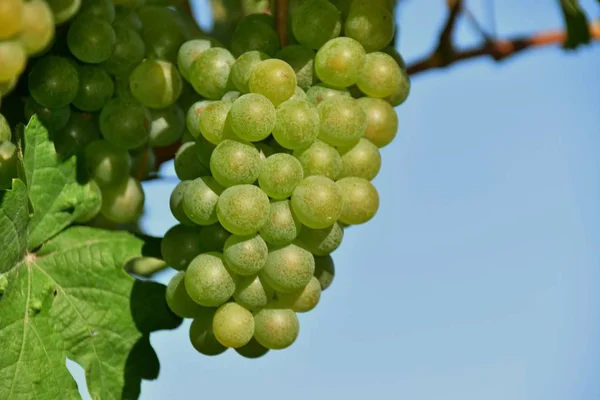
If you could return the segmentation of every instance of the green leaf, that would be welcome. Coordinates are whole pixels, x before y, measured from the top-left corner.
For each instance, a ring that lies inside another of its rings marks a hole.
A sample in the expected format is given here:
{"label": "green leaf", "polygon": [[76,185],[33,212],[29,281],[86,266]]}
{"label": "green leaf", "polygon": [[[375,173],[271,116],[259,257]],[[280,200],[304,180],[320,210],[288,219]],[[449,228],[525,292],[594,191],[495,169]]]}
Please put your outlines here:
{"label": "green leaf", "polygon": [[127,233],[106,231],[85,227],[71,227],[45,243],[36,254],[27,254],[19,264],[5,275],[9,283],[0,302],[0,342],[3,348],[0,354],[0,399],[69,399],[77,397],[75,384],[64,363],[67,357],[81,365],[86,371],[87,383],[92,399],[130,399],[139,397],[141,379],[154,379],[158,374],[158,360],[149,342],[149,332],[177,327],[182,321],[169,311],[164,300],[165,287],[157,283],[136,280],[122,270],[122,266],[129,260],[142,255],[143,240]]}
{"label": "green leaf", "polygon": [[29,219],[28,201],[27,192],[25,185],[21,180],[15,179],[12,185],[12,190],[4,191],[0,191],[0,247],[2,251],[0,258],[0,273],[6,272],[18,261],[22,258],[25,253],[27,245],[27,226]]}
{"label": "green leaf", "polygon": [[573,49],[582,44],[586,44],[590,42],[590,35],[587,16],[581,7],[578,0],[560,0],[560,2],[564,18],[567,31],[567,39],[564,44],[565,48]]}
{"label": "green leaf", "polygon": [[28,249],[32,250],[57,234],[71,224],[79,217],[88,213],[98,206],[100,199],[88,183],[84,182],[78,175],[76,158],[72,157],[62,160],[55,150],[54,144],[50,140],[47,130],[34,115],[25,129],[25,142],[24,165],[30,200],[33,207],[34,213],[29,225],[29,232]]}

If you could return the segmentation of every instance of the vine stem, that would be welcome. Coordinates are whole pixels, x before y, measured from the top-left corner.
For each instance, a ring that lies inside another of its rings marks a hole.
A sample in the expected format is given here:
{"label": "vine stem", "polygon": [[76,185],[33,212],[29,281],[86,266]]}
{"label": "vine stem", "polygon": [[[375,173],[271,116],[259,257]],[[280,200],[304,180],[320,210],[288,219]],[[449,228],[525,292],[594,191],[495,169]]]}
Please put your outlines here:
{"label": "vine stem", "polygon": [[275,0],[275,25],[276,31],[278,35],[281,47],[287,46],[288,42],[288,26],[289,4],[289,0]]}

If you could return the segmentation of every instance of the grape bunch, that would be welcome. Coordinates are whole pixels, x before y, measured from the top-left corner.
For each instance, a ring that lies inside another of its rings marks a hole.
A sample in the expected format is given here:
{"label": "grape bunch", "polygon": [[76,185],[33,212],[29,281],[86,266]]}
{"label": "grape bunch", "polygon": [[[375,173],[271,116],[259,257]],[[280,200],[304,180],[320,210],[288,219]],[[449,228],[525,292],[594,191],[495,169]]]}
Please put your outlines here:
{"label": "grape bunch", "polygon": [[180,73],[203,98],[190,106],[186,115],[186,128],[193,139],[182,146],[175,156],[175,170],[181,181],[171,193],[170,210],[179,223],[167,232],[161,244],[163,259],[178,272],[168,284],[166,299],[174,314],[191,319],[190,340],[200,354],[217,355],[232,347],[244,357],[254,358],[290,346],[300,333],[297,314],[313,310],[335,275],[331,254],[341,245],[345,228],[369,222],[379,209],[379,194],[371,182],[381,169],[380,149],[390,143],[396,135],[398,120],[393,107],[405,102],[411,85],[399,55],[389,46],[395,32],[390,0],[350,1],[304,0],[293,10],[291,25],[295,43],[281,49],[270,15],[250,15],[239,21],[229,51],[200,39],[185,42],[178,51],[177,63]]}

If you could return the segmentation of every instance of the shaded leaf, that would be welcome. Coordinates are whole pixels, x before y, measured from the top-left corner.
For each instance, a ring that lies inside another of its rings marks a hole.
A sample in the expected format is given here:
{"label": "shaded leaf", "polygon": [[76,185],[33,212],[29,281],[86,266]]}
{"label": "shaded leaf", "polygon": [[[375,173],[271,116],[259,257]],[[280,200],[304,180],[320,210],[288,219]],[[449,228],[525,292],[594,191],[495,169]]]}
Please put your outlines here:
{"label": "shaded leaf", "polygon": [[28,201],[27,192],[25,185],[21,180],[15,179],[12,185],[12,190],[4,191],[0,191],[0,247],[1,251],[0,262],[0,273],[6,272],[18,261],[24,256],[27,245],[27,226],[29,219]]}
{"label": "shaded leaf", "polygon": [[573,49],[582,44],[586,44],[590,42],[590,35],[587,16],[581,7],[578,0],[560,0],[561,7],[564,17],[567,34],[567,38],[564,44],[565,48]]}

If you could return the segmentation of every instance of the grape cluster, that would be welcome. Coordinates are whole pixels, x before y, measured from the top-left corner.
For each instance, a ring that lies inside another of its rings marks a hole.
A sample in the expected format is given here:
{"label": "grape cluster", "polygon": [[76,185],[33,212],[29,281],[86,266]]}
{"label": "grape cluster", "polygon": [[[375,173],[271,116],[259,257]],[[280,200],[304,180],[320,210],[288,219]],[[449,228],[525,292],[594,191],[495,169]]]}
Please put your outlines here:
{"label": "grape cluster", "polygon": [[231,51],[196,39],[182,44],[177,58],[180,73],[203,99],[193,103],[186,113],[186,128],[194,140],[184,144],[175,156],[175,170],[181,181],[171,194],[170,209],[179,223],[167,232],[160,247],[165,261],[179,271],[168,284],[166,299],[172,311],[183,318],[193,318],[189,335],[193,346],[202,354],[217,355],[232,347],[244,357],[257,358],[271,349],[283,349],[294,343],[300,331],[296,313],[308,312],[317,306],[322,292],[332,283],[334,268],[331,254],[340,246],[347,226],[363,224],[374,218],[379,206],[379,194],[371,182],[381,169],[380,149],[393,141],[399,124],[393,107],[403,103],[411,85],[398,55],[389,46],[395,32],[390,0],[350,1],[304,0],[292,13],[293,44],[281,49],[270,15],[249,15],[240,22],[232,38]]}

